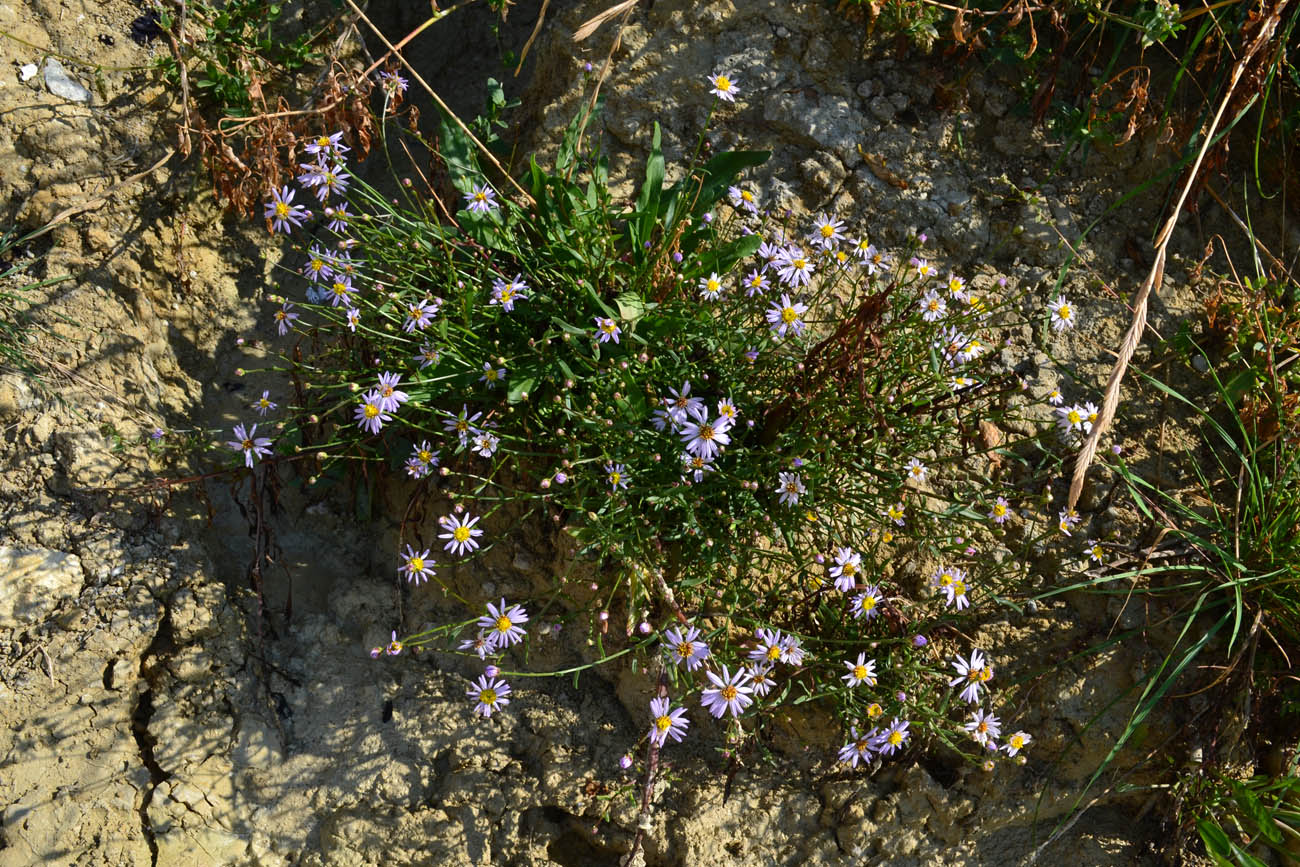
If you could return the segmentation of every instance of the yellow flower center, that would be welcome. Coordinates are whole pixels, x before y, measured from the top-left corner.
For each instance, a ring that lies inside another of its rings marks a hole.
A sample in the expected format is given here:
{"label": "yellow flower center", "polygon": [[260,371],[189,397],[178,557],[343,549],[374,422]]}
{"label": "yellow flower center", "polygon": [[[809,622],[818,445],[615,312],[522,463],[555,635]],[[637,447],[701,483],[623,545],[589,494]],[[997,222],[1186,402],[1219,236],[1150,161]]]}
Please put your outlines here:
{"label": "yellow flower center", "polygon": [[801,271],[805,269],[807,265],[806,259],[802,258],[796,258],[791,263],[794,268]]}
{"label": "yellow flower center", "polygon": [[1019,750],[1023,748],[1025,744],[1024,739],[1021,735],[1016,734],[1010,738],[1009,742],[1013,749]]}
{"label": "yellow flower center", "polygon": [[479,698],[480,702],[486,705],[491,706],[497,702],[498,697],[496,691],[490,688],[486,688],[479,691]]}
{"label": "yellow flower center", "polygon": [[716,89],[723,92],[728,92],[732,89],[732,84],[726,76],[719,75],[714,81]]}
{"label": "yellow flower center", "polygon": [[996,516],[1001,517],[1005,515],[1007,511],[1007,507],[999,503],[994,505],[993,511]]}
{"label": "yellow flower center", "polygon": [[869,611],[874,609],[877,605],[877,601],[875,597],[871,595],[865,595],[862,599],[860,606],[863,611]]}
{"label": "yellow flower center", "polygon": [[1067,414],[1068,421],[1072,424],[1079,424],[1082,420],[1081,414],[1074,410],[1072,410]]}
{"label": "yellow flower center", "polygon": [[830,223],[820,226],[820,233],[823,238],[829,238],[833,236],[835,229]]}
{"label": "yellow flower center", "polygon": [[901,732],[895,730],[890,732],[887,739],[890,745],[895,746],[901,745],[903,739]]}
{"label": "yellow flower center", "polygon": [[727,685],[721,689],[721,695],[725,701],[730,702],[734,701],[739,693],[733,685]]}
{"label": "yellow flower center", "polygon": [[244,439],[242,442],[242,448],[245,450],[252,450],[254,447],[254,442],[250,439]]}
{"label": "yellow flower center", "polygon": [[[471,534],[470,527],[462,525],[456,527],[453,531],[453,537],[456,542],[463,543],[470,539]],[[500,627],[501,619],[498,619],[498,627]]]}
{"label": "yellow flower center", "polygon": [[1071,316],[1071,308],[1067,305],[1062,305],[1058,310],[1058,317],[1064,320],[1068,320]]}
{"label": "yellow flower center", "polygon": [[379,415],[379,408],[371,404],[366,404],[364,410],[364,416],[368,419],[372,419]]}
{"label": "yellow flower center", "polygon": [[705,424],[700,426],[698,433],[698,437],[703,440],[710,441],[715,438],[715,432],[712,425]]}
{"label": "yellow flower center", "polygon": [[495,620],[496,630],[502,633],[506,633],[510,631],[513,625],[513,624],[509,617],[502,615]]}
{"label": "yellow flower center", "polygon": [[478,191],[473,194],[474,200],[480,202],[487,202],[487,196],[485,191]]}
{"label": "yellow flower center", "polygon": [[798,319],[798,314],[793,307],[784,307],[781,312],[781,319],[787,325],[792,323]]}
{"label": "yellow flower center", "polygon": [[707,291],[714,294],[720,290],[720,282],[716,280],[710,279],[706,282]]}
{"label": "yellow flower center", "polygon": [[409,567],[412,572],[419,572],[424,570],[424,560],[420,557],[412,557],[409,562]]}
{"label": "yellow flower center", "polygon": [[691,657],[693,652],[693,642],[682,642],[677,645],[676,652],[680,659],[687,659]]}
{"label": "yellow flower center", "polygon": [[883,714],[883,708],[877,703],[872,703],[867,710],[867,714],[869,718],[876,718]]}
{"label": "yellow flower center", "polygon": [[612,485],[616,486],[620,483],[621,479],[621,473],[617,472],[612,472],[609,476],[609,480]]}
{"label": "yellow flower center", "polygon": [[275,204],[275,213],[277,217],[283,218],[288,216],[290,212],[290,205],[287,203],[282,201]]}
{"label": "yellow flower center", "polygon": [[420,450],[417,456],[420,461],[424,463],[430,463],[432,460],[432,453],[428,450]]}
{"label": "yellow flower center", "polygon": [[484,374],[486,379],[490,381],[494,381],[498,379],[498,374],[495,368],[487,368]]}
{"label": "yellow flower center", "polygon": [[325,136],[320,136],[317,140],[317,146],[323,148],[330,147],[331,143],[329,137]]}
{"label": "yellow flower center", "polygon": [[741,199],[747,202],[754,202],[755,200],[754,196],[750,192],[741,190]]}
{"label": "yellow flower center", "polygon": [[778,660],[781,654],[781,650],[779,646],[774,645],[769,647],[766,653],[766,658],[770,661],[774,661]]}
{"label": "yellow flower center", "polygon": [[965,584],[961,581],[956,581],[953,585],[953,591],[955,596],[964,596],[966,593]]}
{"label": "yellow flower center", "polygon": [[844,563],[841,569],[843,576],[852,576],[856,574],[857,568],[852,561]]}
{"label": "yellow flower center", "polygon": [[672,727],[672,720],[668,715],[656,717],[655,724],[656,729],[661,732],[666,732]]}
{"label": "yellow flower center", "polygon": [[865,666],[861,665],[855,665],[853,669],[853,675],[855,679],[864,680],[867,678],[867,670]]}

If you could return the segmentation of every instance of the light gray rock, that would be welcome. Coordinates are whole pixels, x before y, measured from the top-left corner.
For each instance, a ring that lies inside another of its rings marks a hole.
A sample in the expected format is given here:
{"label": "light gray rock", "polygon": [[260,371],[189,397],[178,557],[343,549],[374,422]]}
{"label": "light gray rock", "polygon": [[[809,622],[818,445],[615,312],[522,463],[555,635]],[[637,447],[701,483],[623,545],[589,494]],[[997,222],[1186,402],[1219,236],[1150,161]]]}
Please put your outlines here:
{"label": "light gray rock", "polygon": [[92,93],[70,75],[60,62],[54,58],[49,58],[46,62],[44,75],[47,88],[51,93],[68,101],[89,104],[92,100]]}
{"label": "light gray rock", "polygon": [[764,116],[770,123],[787,131],[802,141],[833,151],[845,164],[856,160],[855,147],[865,136],[866,119],[844,98],[832,95],[822,95],[818,98],[810,98],[802,91],[776,94],[766,104]]}

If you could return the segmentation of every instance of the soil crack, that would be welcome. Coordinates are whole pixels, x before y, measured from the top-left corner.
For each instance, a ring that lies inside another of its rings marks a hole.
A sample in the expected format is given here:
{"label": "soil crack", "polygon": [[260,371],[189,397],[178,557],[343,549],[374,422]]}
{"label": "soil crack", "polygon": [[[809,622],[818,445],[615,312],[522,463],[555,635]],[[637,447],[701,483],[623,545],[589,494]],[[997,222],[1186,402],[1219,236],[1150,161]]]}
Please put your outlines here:
{"label": "soil crack", "polygon": [[142,764],[150,774],[150,784],[143,794],[138,812],[143,833],[150,851],[152,867],[158,864],[159,851],[155,831],[148,813],[157,787],[172,776],[159,765],[155,756],[156,738],[148,729],[154,713],[154,694],[162,667],[175,649],[170,607],[164,604],[164,612],[155,635],[141,657],[139,675],[146,685],[140,694],[131,717],[131,728]]}

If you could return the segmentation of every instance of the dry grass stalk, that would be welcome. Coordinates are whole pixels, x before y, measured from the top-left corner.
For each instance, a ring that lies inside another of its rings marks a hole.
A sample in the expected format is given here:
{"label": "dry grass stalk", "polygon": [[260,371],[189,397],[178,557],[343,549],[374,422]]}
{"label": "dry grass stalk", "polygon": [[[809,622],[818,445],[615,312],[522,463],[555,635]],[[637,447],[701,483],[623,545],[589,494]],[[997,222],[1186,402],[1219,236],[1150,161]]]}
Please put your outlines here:
{"label": "dry grass stalk", "polygon": [[473,143],[492,165],[515,189],[528,205],[535,205],[535,200],[506,170],[497,159],[449,107],[396,48],[383,32],[369,19],[353,0],[346,0],[347,4],[360,19],[366,23],[369,28],[442,110]]}
{"label": "dry grass stalk", "polygon": [[1076,462],[1067,501],[1067,510],[1076,506],[1089,468],[1094,458],[1101,439],[1109,427],[1119,403],[1120,385],[1146,325],[1149,295],[1162,283],[1168,246],[1174,226],[1199,175],[1200,169],[1242,75],[1256,54],[1270,42],[1289,0],[1280,0],[1270,13],[1233,68],[1230,80],[1212,122],[1205,133],[1203,143],[1173,210],[1157,236],[1155,247],[1155,259],[1149,273],[1139,288],[1135,299],[1133,317],[1111,372],[1104,395],[1100,417],[1085,441]]}

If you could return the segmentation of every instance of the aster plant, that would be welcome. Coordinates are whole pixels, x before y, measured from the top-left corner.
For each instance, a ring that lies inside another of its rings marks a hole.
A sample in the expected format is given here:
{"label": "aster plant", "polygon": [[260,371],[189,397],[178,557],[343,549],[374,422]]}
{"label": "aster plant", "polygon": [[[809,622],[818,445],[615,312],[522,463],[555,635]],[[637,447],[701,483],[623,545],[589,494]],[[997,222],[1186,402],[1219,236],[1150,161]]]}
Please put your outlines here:
{"label": "aster plant", "polygon": [[[299,301],[278,303],[273,324],[290,345],[283,367],[298,386],[281,446],[313,455],[312,483],[361,461],[408,478],[420,498],[444,497],[452,509],[427,527],[410,527],[394,560],[414,593],[437,587],[463,598],[438,566],[479,556],[532,519],[571,535],[602,578],[581,594],[560,578],[541,604],[555,619],[588,617],[601,654],[626,644],[640,664],[663,672],[646,736],[655,749],[695,734],[687,715],[750,734],[783,703],[816,701],[841,720],[848,743],[836,758],[852,766],[895,758],[922,740],[976,758],[1023,756],[1030,734],[1003,743],[990,661],[949,626],[1008,600],[1023,568],[989,553],[1011,542],[1022,494],[990,479],[990,459],[1012,457],[1011,444],[982,442],[979,425],[1003,426],[1024,383],[991,360],[1006,328],[1046,317],[1055,331],[1072,326],[1077,314],[1061,299],[1026,318],[1021,296],[992,277],[942,276],[921,234],[892,251],[871,242],[870,228],[828,211],[809,219],[765,209],[760,189],[741,177],[769,155],[742,151],[692,157],[679,181],[669,186],[656,125],[639,195],[630,205],[613,199],[605,155],[580,153],[583,123],[574,121],[550,171],[532,160],[518,182],[483,171],[461,130],[448,120],[441,126],[438,153],[456,193],[405,183],[394,200],[345,167],[343,137],[323,134],[297,182],[322,204],[330,221],[298,245],[307,261],[291,273],[310,282]],[[448,640],[467,656],[498,660],[529,640],[525,608],[499,598],[478,621],[405,637],[399,648]],[[484,719],[516,699],[493,665],[466,693]],[[309,218],[287,187],[272,191],[265,211],[275,230],[295,234]],[[238,434],[230,446],[251,464],[270,444]],[[1087,430],[1088,410],[1073,406],[1060,416],[1066,435]],[[716,100],[734,100],[735,80],[720,74],[708,82]],[[1046,522],[1015,537],[1025,547],[1057,529]]]}

